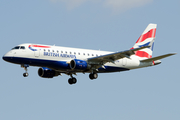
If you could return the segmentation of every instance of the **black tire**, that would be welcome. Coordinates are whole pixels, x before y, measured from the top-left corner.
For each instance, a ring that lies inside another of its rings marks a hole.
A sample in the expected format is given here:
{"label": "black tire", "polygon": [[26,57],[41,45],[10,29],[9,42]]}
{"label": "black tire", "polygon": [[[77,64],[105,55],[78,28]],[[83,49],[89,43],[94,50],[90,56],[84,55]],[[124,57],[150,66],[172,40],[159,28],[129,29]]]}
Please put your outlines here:
{"label": "black tire", "polygon": [[77,80],[77,79],[73,77],[72,80],[73,84],[76,84]]}
{"label": "black tire", "polygon": [[72,79],[73,78],[69,78],[68,81],[68,82],[71,86],[73,84]]}
{"label": "black tire", "polygon": [[89,77],[92,81],[94,78],[92,73],[90,73],[89,76]]}
{"label": "black tire", "polygon": [[91,80],[96,79],[97,79],[98,75],[97,73],[91,73],[90,72],[89,77]]}
{"label": "black tire", "polygon": [[77,81],[77,79],[73,77],[74,78],[69,78],[68,83],[71,85],[76,83]]}
{"label": "black tire", "polygon": [[30,74],[27,73],[23,73],[23,76],[26,77]]}

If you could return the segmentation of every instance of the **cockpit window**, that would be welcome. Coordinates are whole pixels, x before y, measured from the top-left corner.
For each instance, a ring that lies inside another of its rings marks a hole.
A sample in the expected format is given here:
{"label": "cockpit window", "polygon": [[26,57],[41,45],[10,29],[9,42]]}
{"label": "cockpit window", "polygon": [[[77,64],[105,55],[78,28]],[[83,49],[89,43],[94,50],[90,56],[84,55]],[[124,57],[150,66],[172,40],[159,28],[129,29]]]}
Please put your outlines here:
{"label": "cockpit window", "polygon": [[21,46],[17,46],[13,48],[12,49],[12,50],[17,49],[21,48],[19,47]]}
{"label": "cockpit window", "polygon": [[17,46],[11,49],[13,50],[17,49],[15,50],[20,49],[25,49],[25,46]]}
{"label": "cockpit window", "polygon": [[25,49],[25,47],[23,46],[21,46],[20,49]]}

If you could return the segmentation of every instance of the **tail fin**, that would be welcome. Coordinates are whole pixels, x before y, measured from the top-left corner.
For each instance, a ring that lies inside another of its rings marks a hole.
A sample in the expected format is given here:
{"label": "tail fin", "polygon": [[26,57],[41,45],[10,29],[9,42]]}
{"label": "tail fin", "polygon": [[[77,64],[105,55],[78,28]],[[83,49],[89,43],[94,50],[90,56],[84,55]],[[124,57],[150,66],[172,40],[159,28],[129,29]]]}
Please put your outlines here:
{"label": "tail fin", "polygon": [[136,55],[139,59],[144,60],[142,59],[152,58],[153,49],[155,37],[157,24],[149,24],[145,30],[139,38],[133,47],[134,48],[130,48],[132,49],[141,47],[146,46],[151,46],[148,48],[146,48],[135,52],[135,57]]}

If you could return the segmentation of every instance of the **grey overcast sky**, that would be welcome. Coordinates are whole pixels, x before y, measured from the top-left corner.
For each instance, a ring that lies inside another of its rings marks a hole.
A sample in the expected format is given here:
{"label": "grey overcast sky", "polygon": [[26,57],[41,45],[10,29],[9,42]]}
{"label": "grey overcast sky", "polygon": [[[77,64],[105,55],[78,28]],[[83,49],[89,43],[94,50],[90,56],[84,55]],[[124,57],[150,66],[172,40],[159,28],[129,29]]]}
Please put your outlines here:
{"label": "grey overcast sky", "polygon": [[38,67],[29,67],[29,77],[25,78],[22,75],[25,71],[18,65],[8,63],[0,59],[0,71],[1,75],[0,84],[0,120],[180,120],[180,80],[179,76],[180,70],[180,51],[179,47],[180,43],[179,37],[180,31],[180,0],[100,0],[19,0],[0,0],[0,36],[1,46],[0,53],[1,57],[13,47],[22,43],[32,43],[72,47],[94,49],[98,50],[117,51],[127,50],[131,48],[149,23],[155,23],[158,25],[153,56],[162,55],[168,53],[178,53],[178,54],[162,60],[162,64],[152,67],[117,73],[99,74],[99,78],[94,81],[90,80],[88,74],[79,74],[75,77],[79,80],[76,85],[69,85],[67,81],[69,77],[65,75],[49,79],[40,78],[37,73]]}

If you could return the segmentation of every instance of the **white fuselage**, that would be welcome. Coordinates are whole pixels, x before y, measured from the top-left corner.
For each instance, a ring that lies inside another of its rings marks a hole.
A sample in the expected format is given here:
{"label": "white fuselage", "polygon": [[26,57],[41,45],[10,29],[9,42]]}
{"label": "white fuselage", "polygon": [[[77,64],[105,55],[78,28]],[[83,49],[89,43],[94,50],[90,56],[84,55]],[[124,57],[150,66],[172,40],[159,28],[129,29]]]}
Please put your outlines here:
{"label": "white fuselage", "polygon": [[131,49],[123,51],[117,52],[112,52],[96,50],[82,49],[77,48],[63,47],[46,45],[34,44],[29,43],[19,45],[15,47],[10,51],[3,56],[3,59],[8,62],[19,64],[27,71],[23,74],[24,78],[28,76],[27,67],[31,66],[35,66],[40,67],[38,71],[38,76],[45,78],[52,78],[59,75],[63,73],[70,76],[69,81],[68,79],[69,84],[74,84],[78,81],[72,76],[77,73],[90,73],[88,77],[92,80],[98,78],[98,73],[117,72],[140,68],[145,67],[157,65],[161,63],[160,59],[162,59],[176,54],[177,53],[172,53],[159,56],[155,57],[152,57],[153,50],[157,24],[153,24],[149,24]]}
{"label": "white fuselage", "polygon": [[[27,64],[31,66],[46,67],[62,72],[66,72],[67,70],[71,71],[68,64],[71,60],[76,59],[85,60],[85,61],[89,58],[97,57],[100,56],[113,53],[113,52],[104,51],[96,50],[82,49],[66,47],[50,46],[44,45],[24,44],[20,44],[18,49],[13,49],[6,54],[5,53],[4,57],[9,58],[8,62],[10,62],[23,65],[23,64]],[[134,54],[130,58],[126,58],[126,57],[115,61],[114,63],[110,62],[104,64],[105,68],[101,67],[97,72],[115,72],[128,70],[138,68],[150,66],[154,65],[151,63],[153,62],[142,64]],[[89,71],[83,71],[86,72],[91,72]]]}

